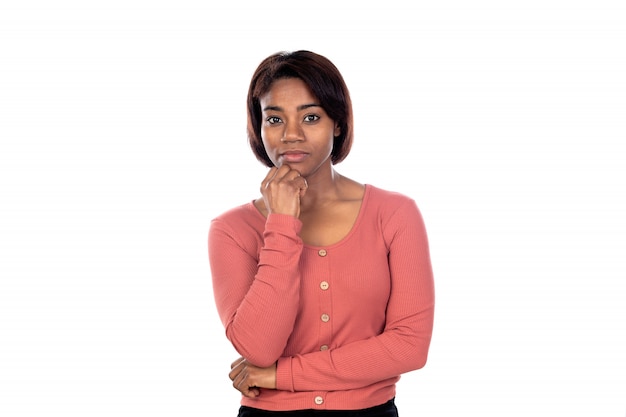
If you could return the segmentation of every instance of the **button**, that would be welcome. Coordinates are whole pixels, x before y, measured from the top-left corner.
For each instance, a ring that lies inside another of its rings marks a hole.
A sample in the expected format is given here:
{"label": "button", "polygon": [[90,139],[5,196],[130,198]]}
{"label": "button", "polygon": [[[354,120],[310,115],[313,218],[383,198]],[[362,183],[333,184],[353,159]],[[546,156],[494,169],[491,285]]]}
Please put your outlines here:
{"label": "button", "polygon": [[321,316],[321,320],[324,322],[328,322],[330,320],[330,316],[327,314],[322,314]]}
{"label": "button", "polygon": [[322,281],[320,284],[320,288],[323,290],[327,290],[329,287],[329,283],[325,281]]}
{"label": "button", "polygon": [[327,255],[327,251],[325,249],[321,249],[318,251],[318,255],[321,257],[325,257]]}
{"label": "button", "polygon": [[330,348],[326,345],[322,345],[320,348],[320,351],[325,351],[329,349]]}
{"label": "button", "polygon": [[319,405],[323,404],[324,400],[321,396],[316,396],[314,400],[315,402],[315,404]]}

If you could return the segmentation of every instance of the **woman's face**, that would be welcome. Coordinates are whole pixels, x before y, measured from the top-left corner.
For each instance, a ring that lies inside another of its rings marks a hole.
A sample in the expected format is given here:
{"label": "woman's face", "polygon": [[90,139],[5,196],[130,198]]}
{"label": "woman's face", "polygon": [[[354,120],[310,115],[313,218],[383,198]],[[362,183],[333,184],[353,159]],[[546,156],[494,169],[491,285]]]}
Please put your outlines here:
{"label": "woman's face", "polygon": [[340,130],[336,123],[326,113],[308,87],[300,78],[286,78],[275,80],[268,93],[259,98],[262,114],[261,136],[266,151],[273,164],[278,167],[287,163],[291,168],[299,171],[302,176],[306,177],[312,175],[322,166],[331,166],[331,156],[334,137],[340,134]]}

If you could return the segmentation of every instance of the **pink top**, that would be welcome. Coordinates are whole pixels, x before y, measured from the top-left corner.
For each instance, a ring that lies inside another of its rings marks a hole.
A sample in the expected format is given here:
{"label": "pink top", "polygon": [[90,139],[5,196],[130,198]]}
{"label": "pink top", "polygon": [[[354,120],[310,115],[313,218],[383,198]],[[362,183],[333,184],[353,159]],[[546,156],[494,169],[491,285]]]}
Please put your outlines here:
{"label": "pink top", "polygon": [[241,405],[270,410],[319,409],[360,409],[382,404],[395,396],[395,384],[403,373],[425,366],[432,332],[434,308],[434,285],[426,232],[421,215],[414,201],[403,195],[366,185],[364,197],[356,222],[347,236],[337,243],[322,247],[304,245],[298,234],[302,225],[299,219],[288,215],[270,214],[266,219],[251,202],[230,210],[212,221],[209,236],[209,254],[216,305],[228,338],[239,353],[255,365],[265,367],[277,362],[277,390],[262,390],[261,395],[253,399],[242,397]]}

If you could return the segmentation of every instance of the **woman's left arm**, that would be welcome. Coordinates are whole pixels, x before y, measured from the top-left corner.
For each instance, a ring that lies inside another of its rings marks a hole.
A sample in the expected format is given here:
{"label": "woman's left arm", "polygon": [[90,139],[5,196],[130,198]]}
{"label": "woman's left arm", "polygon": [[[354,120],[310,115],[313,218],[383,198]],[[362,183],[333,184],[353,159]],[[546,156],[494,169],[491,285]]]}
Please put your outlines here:
{"label": "woman's left arm", "polygon": [[389,264],[391,280],[391,291],[386,313],[384,331],[379,335],[347,344],[337,348],[279,359],[276,370],[276,389],[291,391],[340,390],[360,388],[423,367],[426,362],[432,334],[434,317],[434,285],[428,240],[422,216],[414,202],[410,201],[400,206],[385,224],[385,234],[389,244]]}

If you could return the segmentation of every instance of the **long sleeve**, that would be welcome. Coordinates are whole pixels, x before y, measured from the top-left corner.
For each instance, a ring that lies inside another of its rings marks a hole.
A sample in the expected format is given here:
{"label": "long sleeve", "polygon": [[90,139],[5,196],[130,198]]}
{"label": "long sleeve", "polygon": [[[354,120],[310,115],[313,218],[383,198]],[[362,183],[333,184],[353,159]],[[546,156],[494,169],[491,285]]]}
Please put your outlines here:
{"label": "long sleeve", "polygon": [[[395,378],[403,373],[423,367],[426,362],[432,333],[434,313],[434,284],[427,237],[422,216],[412,200],[407,200],[381,224],[382,232],[388,252],[388,263],[391,285],[384,326],[382,333],[362,340],[354,341],[332,349],[283,357],[279,360],[277,370],[277,389],[289,391],[311,391],[320,390],[329,391],[358,389],[383,380]],[[347,304],[361,301],[346,299]],[[356,316],[353,326],[359,326]]]}
{"label": "long sleeve", "polygon": [[299,220],[290,216],[271,215],[265,220],[252,204],[241,206],[221,215],[212,222],[209,237],[209,251],[215,301],[228,338],[239,353],[255,365],[265,367],[276,363],[276,389],[262,389],[259,397],[241,397],[241,405],[276,411],[308,409],[349,410],[366,408],[381,404],[394,397],[396,384],[401,374],[423,367],[427,359],[434,319],[434,284],[427,237],[423,219],[414,201],[407,196],[366,185],[360,211],[350,231],[339,241],[323,246],[304,244],[299,236],[302,225]]}
{"label": "long sleeve", "polygon": [[300,292],[300,274],[298,265],[303,244],[298,235],[302,224],[299,220],[290,216],[273,214],[267,217],[262,235],[262,246],[257,254],[253,238],[255,234],[252,229],[240,232],[245,226],[218,218],[212,221],[209,233],[209,256],[215,301],[219,315],[226,329],[226,336],[241,355],[257,366],[265,367],[275,363],[282,354],[292,332],[298,309]]}

